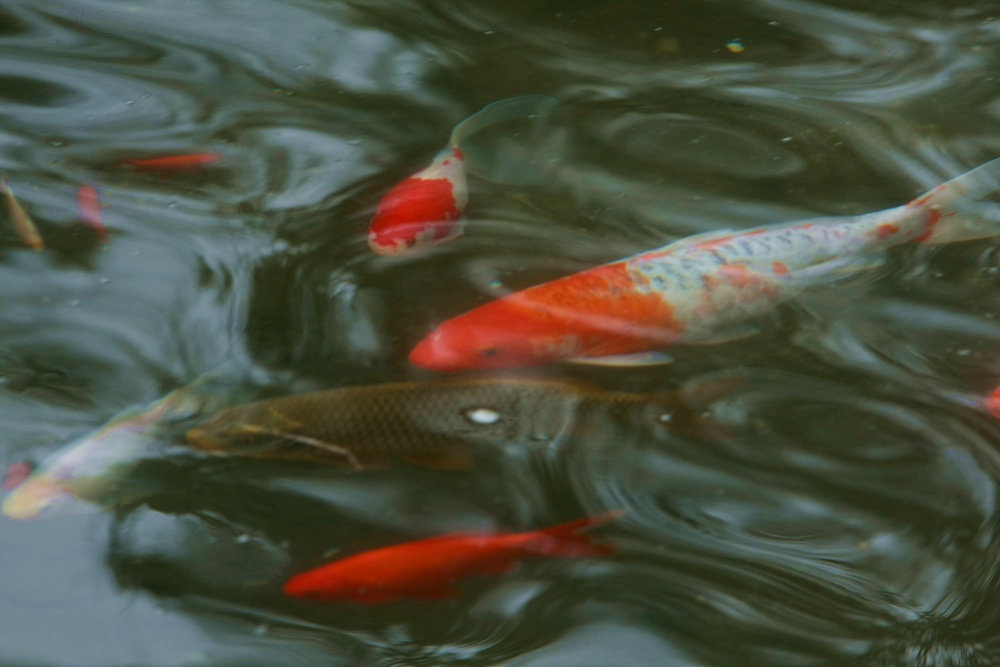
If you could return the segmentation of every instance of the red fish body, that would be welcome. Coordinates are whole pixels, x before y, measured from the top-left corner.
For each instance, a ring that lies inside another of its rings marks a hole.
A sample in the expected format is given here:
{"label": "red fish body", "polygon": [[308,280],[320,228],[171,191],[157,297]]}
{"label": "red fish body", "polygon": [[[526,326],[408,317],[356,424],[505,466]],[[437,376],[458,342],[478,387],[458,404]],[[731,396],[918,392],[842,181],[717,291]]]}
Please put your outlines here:
{"label": "red fish body", "polygon": [[453,147],[441,151],[430,165],[412,175],[392,188],[379,203],[368,234],[368,242],[374,252],[384,255],[396,255],[424,248],[453,238],[461,233],[461,216],[468,202],[468,191],[464,158],[460,150]]}
{"label": "red fish body", "polygon": [[467,169],[466,158],[462,150],[462,141],[483,129],[513,119],[535,118],[553,109],[557,101],[547,96],[527,95],[494,102],[456,125],[451,134],[448,146],[437,155],[431,164],[410,176],[392,188],[378,204],[367,236],[369,245],[377,254],[390,256],[412,254],[459,236],[463,227],[462,215],[468,202]]}
{"label": "red fish body", "polygon": [[819,219],[765,226],[739,232],[729,230],[700,235],[517,292],[444,322],[409,353],[412,364],[441,372],[538,365],[563,360],[602,361],[614,356],[641,354],[677,343],[704,343],[733,338],[743,322],[772,309],[807,288],[877,265],[884,250],[903,242],[942,243],[999,235],[997,222],[982,218],[971,203],[1000,188],[1000,160],[995,160],[958,177],[903,206],[856,217]]}
{"label": "red fish body", "polygon": [[141,169],[172,171],[180,171],[191,170],[217,162],[222,159],[222,155],[217,153],[196,153],[144,159],[127,159],[125,162]]}
{"label": "red fish body", "polygon": [[520,558],[532,556],[555,557],[590,557],[614,554],[614,547],[592,543],[589,538],[578,533],[584,529],[614,520],[621,515],[620,511],[579,520],[544,530],[522,533],[450,534],[374,550],[339,560],[293,577],[284,585],[286,595],[320,600],[365,603],[384,603],[406,598],[438,599],[457,596],[454,583],[477,574],[498,574],[512,569]]}
{"label": "red fish body", "polygon": [[77,192],[77,199],[79,215],[99,236],[103,242],[107,243],[108,239],[107,233],[103,224],[100,200],[98,191],[94,186],[86,185],[80,187]]}

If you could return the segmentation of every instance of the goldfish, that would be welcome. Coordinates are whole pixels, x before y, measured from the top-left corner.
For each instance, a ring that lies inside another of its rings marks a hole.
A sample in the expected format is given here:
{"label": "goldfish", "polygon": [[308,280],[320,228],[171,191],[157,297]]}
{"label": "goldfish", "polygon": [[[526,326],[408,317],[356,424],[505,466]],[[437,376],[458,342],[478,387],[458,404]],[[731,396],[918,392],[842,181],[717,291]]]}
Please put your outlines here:
{"label": "goldfish", "polygon": [[204,380],[200,379],[144,406],[129,408],[116,415],[100,428],[72,442],[44,459],[25,480],[8,495],[0,508],[6,516],[16,519],[35,518],[42,514],[73,510],[88,503],[100,504],[107,500],[130,472],[144,459],[156,453],[159,447],[157,436],[162,435],[162,429],[173,419],[187,416],[207,405],[205,397],[198,396],[191,390]]}
{"label": "goldfish", "polygon": [[126,159],[125,162],[140,169],[171,171],[193,170],[222,160],[223,156],[217,153],[195,153],[143,159]]}
{"label": "goldfish", "polygon": [[368,232],[368,242],[373,251],[381,255],[400,255],[411,254],[460,236],[463,228],[462,215],[468,203],[467,166],[461,144],[469,136],[486,127],[517,118],[528,118],[542,114],[557,102],[552,98],[539,95],[528,95],[494,102],[461,122],[452,131],[448,146],[438,153],[429,165],[411,175],[389,190],[379,203]]}
{"label": "goldfish", "polygon": [[435,600],[458,596],[456,582],[478,574],[502,574],[512,569],[520,559],[527,557],[594,557],[614,555],[614,546],[596,543],[579,532],[618,519],[624,511],[613,511],[537,531],[518,533],[485,532],[448,534],[379,549],[344,558],[292,577],[283,587],[285,595],[318,600],[376,604],[410,598]]}
{"label": "goldfish", "polygon": [[472,465],[471,442],[524,440],[549,441],[566,434],[598,427],[596,419],[615,419],[615,424],[691,435],[711,432],[712,424],[703,414],[705,405],[744,379],[734,378],[691,384],[680,390],[649,394],[608,391],[587,383],[537,379],[497,378],[458,378],[343,388],[266,400],[228,408],[211,416],[185,434],[189,446],[208,453],[308,460],[333,463],[359,468],[383,466],[395,459],[442,469],[462,469]]}
{"label": "goldfish", "polygon": [[765,313],[809,287],[876,267],[889,247],[908,242],[936,244],[995,236],[999,230],[995,221],[987,221],[972,204],[1000,187],[1000,159],[986,163],[935,188],[904,205],[855,217],[822,218],[762,226],[743,231],[711,231],[515,292],[443,322],[412,349],[408,359],[415,365],[440,372],[539,365],[566,360],[600,363],[654,363],[649,354],[675,344],[703,344],[731,340],[755,332],[746,321]]}
{"label": "goldfish", "polygon": [[44,251],[44,242],[34,223],[9,188],[9,179],[5,177],[0,185],[0,191],[5,197],[7,206],[15,231],[24,243],[34,251]]}
{"label": "goldfish", "polygon": [[103,242],[107,243],[108,239],[107,233],[103,224],[100,200],[98,191],[94,186],[88,185],[78,187],[77,196],[77,201],[79,214],[80,218],[96,231]]}

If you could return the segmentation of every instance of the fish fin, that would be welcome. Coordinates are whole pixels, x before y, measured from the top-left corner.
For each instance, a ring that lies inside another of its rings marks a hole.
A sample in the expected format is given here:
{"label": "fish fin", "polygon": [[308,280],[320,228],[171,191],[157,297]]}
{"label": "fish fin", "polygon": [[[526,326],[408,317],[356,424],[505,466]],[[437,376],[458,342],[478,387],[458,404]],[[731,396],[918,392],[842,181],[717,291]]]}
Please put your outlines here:
{"label": "fish fin", "polygon": [[505,99],[494,102],[457,124],[451,133],[450,142],[451,147],[461,149],[460,145],[463,140],[485,128],[504,122],[520,118],[529,119],[535,116],[544,116],[552,113],[558,105],[558,99],[544,95],[525,95]]}
{"label": "fish fin", "polygon": [[618,367],[657,366],[672,363],[673,359],[670,355],[662,352],[642,352],[630,354],[598,356],[594,357],[578,357],[567,360],[568,363],[597,366]]}
{"label": "fish fin", "polygon": [[723,229],[721,230],[713,230],[684,237],[667,245],[661,250],[664,252],[672,252],[719,238],[727,237],[737,233],[731,229]]}
{"label": "fish fin", "polygon": [[524,546],[526,552],[535,555],[561,557],[587,557],[612,555],[617,551],[615,546],[595,543],[589,536],[580,534],[580,531],[618,519],[625,514],[626,510],[615,510],[603,514],[574,521],[536,532]]}
{"label": "fish fin", "polygon": [[991,394],[982,401],[982,407],[990,414],[995,417],[1000,418],[1000,387],[997,387]]}
{"label": "fish fin", "polygon": [[466,470],[472,467],[474,463],[470,447],[464,443],[458,443],[430,452],[421,452],[409,453],[399,456],[405,461],[417,466],[444,470]]}
{"label": "fish fin", "polygon": [[940,185],[929,191],[907,204],[907,208],[928,208],[935,211],[928,230],[918,241],[922,243],[948,243],[996,236],[1000,235],[1000,216],[989,216],[983,215],[987,208],[974,205],[975,202],[1000,189],[1000,159],[994,159]]}
{"label": "fish fin", "polygon": [[[485,107],[456,126],[452,133],[450,145],[462,151],[468,173],[491,182],[510,186],[521,185],[539,185],[546,181],[556,160],[549,132],[544,131],[559,103],[555,98],[542,95],[528,95],[498,101]],[[485,141],[470,140],[473,135],[489,127],[510,121],[522,121],[516,128],[520,130],[527,124],[527,130],[515,133],[506,131],[500,139],[487,137]]]}
{"label": "fish fin", "polygon": [[847,278],[860,272],[873,270],[883,265],[886,258],[883,253],[871,253],[860,256],[853,256],[839,257],[810,266],[795,271],[795,282],[810,283],[814,282],[821,283],[827,283],[838,278]]}

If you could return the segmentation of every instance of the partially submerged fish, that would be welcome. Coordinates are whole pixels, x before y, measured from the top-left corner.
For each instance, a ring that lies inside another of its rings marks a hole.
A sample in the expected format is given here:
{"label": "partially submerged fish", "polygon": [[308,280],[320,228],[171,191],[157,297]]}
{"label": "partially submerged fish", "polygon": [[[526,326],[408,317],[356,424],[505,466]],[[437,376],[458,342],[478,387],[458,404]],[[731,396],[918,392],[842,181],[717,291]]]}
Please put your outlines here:
{"label": "partially submerged fish", "polygon": [[79,216],[85,222],[95,231],[104,243],[108,243],[108,236],[102,220],[102,212],[99,194],[96,188],[90,185],[79,186],[77,193],[77,200]]}
{"label": "partially submerged fish", "polygon": [[619,426],[669,430],[676,433],[697,434],[708,428],[701,411],[713,398],[734,388],[733,378],[670,392],[647,394],[607,391],[589,384],[536,379],[482,378],[398,383],[339,389],[266,400],[225,409],[187,433],[188,444],[210,453],[325,461],[359,468],[384,465],[397,458],[417,464],[443,468],[464,468],[472,464],[470,443],[484,441],[553,440],[564,435],[598,427],[601,419]]}
{"label": "partially submerged fish", "polygon": [[196,153],[140,159],[125,159],[126,163],[141,169],[168,171],[185,171],[192,170],[221,161],[223,156],[217,153]]}
{"label": "partially submerged fish", "polygon": [[460,146],[465,138],[486,127],[514,119],[535,117],[557,104],[554,98],[538,95],[529,95],[502,100],[489,105],[460,123],[453,129],[448,146],[440,152],[428,166],[413,174],[389,190],[378,205],[368,233],[368,242],[373,251],[382,255],[399,255],[416,252],[457,237],[462,231],[461,217],[468,202],[468,193],[465,157]]}
{"label": "partially submerged fish", "polygon": [[449,534],[374,550],[341,559],[293,577],[284,585],[283,592],[290,596],[329,601],[339,601],[370,604],[385,603],[407,598],[424,599],[446,599],[459,595],[454,583],[477,574],[495,575],[509,572],[524,557],[595,557],[615,554],[615,547],[597,543],[579,532],[621,517],[623,511],[615,511],[541,530],[521,533],[486,532]]}
{"label": "partially submerged fish", "polygon": [[160,445],[157,440],[158,429],[174,418],[185,417],[202,408],[204,399],[192,391],[197,381],[143,407],[128,409],[117,415],[99,429],[71,443],[44,459],[28,478],[8,495],[2,506],[2,513],[14,519],[35,518],[47,510],[68,509],[82,502],[100,504],[106,501],[138,463],[156,453]]}
{"label": "partially submerged fish", "polygon": [[562,360],[621,362],[620,356],[646,352],[681,343],[707,343],[731,340],[753,331],[743,323],[774,308],[805,289],[878,265],[884,250],[902,243],[944,243],[1000,235],[999,221],[985,219],[972,203],[1000,188],[1000,160],[993,160],[929,191],[906,205],[857,217],[826,218],[759,227],[744,231],[718,231],[686,238],[663,247],[516,292],[442,323],[412,350],[408,359],[415,365],[442,372],[476,369],[541,365]]}
{"label": "partially submerged fish", "polygon": [[9,178],[4,178],[0,184],[0,189],[6,200],[7,207],[14,229],[25,245],[35,251],[44,251],[44,242],[37,228],[9,187]]}

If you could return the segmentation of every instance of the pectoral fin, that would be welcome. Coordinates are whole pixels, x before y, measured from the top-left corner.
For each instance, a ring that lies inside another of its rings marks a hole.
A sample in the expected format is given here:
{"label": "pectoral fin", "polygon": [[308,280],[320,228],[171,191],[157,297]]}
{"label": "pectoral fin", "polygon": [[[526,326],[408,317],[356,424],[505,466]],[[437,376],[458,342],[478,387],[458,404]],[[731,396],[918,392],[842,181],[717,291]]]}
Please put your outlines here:
{"label": "pectoral fin", "polygon": [[570,363],[599,366],[618,367],[657,366],[672,363],[674,358],[664,352],[642,352],[633,354],[617,355],[610,355],[595,357],[579,357],[567,360]]}

